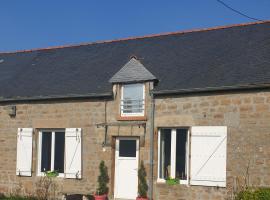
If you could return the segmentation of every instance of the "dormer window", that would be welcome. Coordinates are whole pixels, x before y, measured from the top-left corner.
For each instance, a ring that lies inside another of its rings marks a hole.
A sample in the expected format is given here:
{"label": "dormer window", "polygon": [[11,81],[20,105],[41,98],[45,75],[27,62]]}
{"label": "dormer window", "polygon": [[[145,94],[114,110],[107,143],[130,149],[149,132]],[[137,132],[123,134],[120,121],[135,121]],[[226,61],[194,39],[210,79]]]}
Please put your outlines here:
{"label": "dormer window", "polygon": [[[121,96],[119,105],[120,107],[119,111],[120,113],[118,120],[146,120],[145,111],[145,84],[148,83],[153,83],[157,81],[157,79],[139,60],[134,57],[132,57],[120,70],[113,75],[109,82],[116,86],[121,86],[120,91],[121,89]],[[149,90],[152,89],[149,84]],[[113,87],[116,89],[117,87]],[[117,95],[117,91],[113,91],[116,92]]]}
{"label": "dormer window", "polygon": [[145,88],[144,84],[140,83],[136,83],[138,84],[128,84],[122,85],[121,105],[121,116],[144,116],[145,104]]}

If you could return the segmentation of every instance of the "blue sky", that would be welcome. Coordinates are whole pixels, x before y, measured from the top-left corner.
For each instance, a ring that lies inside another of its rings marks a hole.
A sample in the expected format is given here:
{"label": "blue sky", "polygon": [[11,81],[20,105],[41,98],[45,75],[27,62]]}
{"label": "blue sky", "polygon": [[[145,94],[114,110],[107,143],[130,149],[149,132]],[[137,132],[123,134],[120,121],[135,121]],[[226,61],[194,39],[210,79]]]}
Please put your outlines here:
{"label": "blue sky", "polygon": [[[224,7],[215,0],[110,0],[25,0],[1,0],[0,5],[0,51],[10,51],[26,49],[39,48],[51,46],[65,45],[96,41],[101,40],[116,39],[134,36],[141,36],[150,34],[168,32],[233,24],[251,22],[251,20],[241,16]],[[270,0],[222,0],[234,8],[243,12],[253,17],[268,20],[270,19]]]}

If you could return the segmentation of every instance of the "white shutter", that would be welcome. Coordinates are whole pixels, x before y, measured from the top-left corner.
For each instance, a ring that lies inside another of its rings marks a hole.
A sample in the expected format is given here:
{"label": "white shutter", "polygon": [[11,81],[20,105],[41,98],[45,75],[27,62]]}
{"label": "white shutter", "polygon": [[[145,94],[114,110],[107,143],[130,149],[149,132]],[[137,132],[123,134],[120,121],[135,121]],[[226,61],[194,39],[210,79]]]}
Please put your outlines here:
{"label": "white shutter", "polygon": [[82,145],[81,136],[81,128],[67,128],[65,134],[65,177],[68,178],[81,178],[81,143]]}
{"label": "white shutter", "polygon": [[16,175],[21,176],[31,176],[32,174],[32,143],[33,129],[31,128],[18,128],[17,141],[17,158]]}
{"label": "white shutter", "polygon": [[190,176],[190,184],[194,185],[213,186],[226,187],[226,157],[227,135],[227,127],[223,126],[196,126],[191,128],[191,145]]}

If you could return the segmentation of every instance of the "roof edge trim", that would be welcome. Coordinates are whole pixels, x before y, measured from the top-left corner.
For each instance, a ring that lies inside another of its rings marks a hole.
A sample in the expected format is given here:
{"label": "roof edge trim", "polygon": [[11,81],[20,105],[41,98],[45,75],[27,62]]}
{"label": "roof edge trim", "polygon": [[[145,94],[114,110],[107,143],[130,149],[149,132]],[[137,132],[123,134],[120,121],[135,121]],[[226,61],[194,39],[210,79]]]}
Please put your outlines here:
{"label": "roof edge trim", "polygon": [[78,99],[95,98],[108,98],[113,96],[112,92],[107,92],[109,93],[103,93],[97,94],[99,93],[94,93],[83,95],[75,95],[51,96],[44,96],[28,97],[24,97],[10,98],[0,99],[0,103],[11,102],[29,101],[37,101],[54,100],[59,100],[74,99]]}
{"label": "roof edge trim", "polygon": [[164,95],[183,94],[196,93],[205,92],[209,92],[222,91],[239,90],[258,89],[270,88],[270,83],[263,83],[261,84],[257,84],[243,85],[229,86],[215,87],[197,88],[188,89],[170,90],[162,90],[158,91],[152,90],[151,92],[155,95]]}
{"label": "roof edge trim", "polygon": [[137,83],[152,82],[156,82],[160,81],[156,78],[157,79],[151,79],[143,80],[139,80],[125,81],[110,81],[110,83],[115,84],[128,84]]}

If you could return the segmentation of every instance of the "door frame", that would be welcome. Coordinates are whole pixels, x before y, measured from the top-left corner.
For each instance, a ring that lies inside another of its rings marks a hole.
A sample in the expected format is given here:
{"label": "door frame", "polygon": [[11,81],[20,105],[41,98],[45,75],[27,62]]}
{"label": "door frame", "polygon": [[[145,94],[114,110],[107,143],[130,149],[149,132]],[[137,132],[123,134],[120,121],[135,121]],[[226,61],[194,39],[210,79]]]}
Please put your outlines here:
{"label": "door frame", "polygon": [[[114,181],[113,179],[114,187],[113,186],[114,191],[113,194],[114,198],[117,198],[116,195],[117,188],[116,181],[117,165],[116,167],[117,160],[119,157],[119,141],[122,140],[136,140],[136,157],[137,167],[139,171],[139,165],[140,145],[140,137],[132,136],[117,136],[116,138],[115,136],[115,140],[114,159]],[[137,184],[138,186],[138,182],[137,180]]]}

